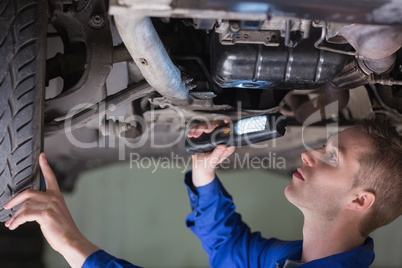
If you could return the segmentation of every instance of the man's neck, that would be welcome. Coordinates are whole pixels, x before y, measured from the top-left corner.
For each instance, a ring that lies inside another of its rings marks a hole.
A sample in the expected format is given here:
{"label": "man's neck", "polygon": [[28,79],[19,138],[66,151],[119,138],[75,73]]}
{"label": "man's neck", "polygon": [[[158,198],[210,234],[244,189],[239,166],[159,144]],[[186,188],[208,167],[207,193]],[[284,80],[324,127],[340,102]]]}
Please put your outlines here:
{"label": "man's neck", "polygon": [[360,235],[357,226],[355,226],[356,221],[348,221],[344,220],[342,221],[318,219],[315,217],[305,217],[303,229],[303,240],[302,263],[304,263],[351,250],[359,247],[363,245],[366,238]]}

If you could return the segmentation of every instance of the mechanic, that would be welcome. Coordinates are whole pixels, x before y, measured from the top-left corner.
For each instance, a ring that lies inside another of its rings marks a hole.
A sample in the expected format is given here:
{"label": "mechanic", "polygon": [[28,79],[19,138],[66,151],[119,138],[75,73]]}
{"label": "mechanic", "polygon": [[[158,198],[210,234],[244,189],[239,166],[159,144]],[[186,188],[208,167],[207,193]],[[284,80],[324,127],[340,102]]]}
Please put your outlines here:
{"label": "mechanic", "polygon": [[[292,180],[285,190],[285,197],[304,214],[303,241],[282,241],[275,238],[267,239],[262,238],[259,232],[251,233],[250,229],[236,212],[232,199],[215,174],[215,167],[234,152],[234,148],[218,145],[212,153],[193,156],[193,170],[187,173],[185,179],[193,212],[187,217],[186,224],[199,239],[208,256],[211,267],[354,267],[368,267],[374,260],[373,240],[368,236],[374,230],[391,222],[402,214],[402,138],[387,120],[376,118],[370,120],[366,119],[355,126],[329,138],[325,147],[301,153],[302,164],[293,175]],[[205,124],[198,125],[189,132],[188,137],[198,138],[203,132],[211,132],[217,124],[207,128]]]}
{"label": "mechanic", "polygon": [[[400,162],[402,149],[401,137],[384,121],[366,121],[356,127],[341,132],[338,137],[338,144],[334,144],[335,138],[330,138],[327,147],[316,150],[326,156],[329,161],[336,161],[336,165],[330,165],[315,158],[308,152],[301,153],[303,164],[293,176],[292,181],[285,190],[286,197],[302,211],[305,217],[303,232],[304,241],[287,242],[274,239],[262,239],[259,233],[250,233],[250,229],[241,221],[240,215],[234,212],[235,208],[231,199],[215,175],[215,167],[232,153],[235,149],[218,146],[212,153],[193,156],[193,171],[188,172],[185,179],[189,192],[193,211],[187,218],[186,224],[200,239],[213,267],[294,267],[304,262],[304,267],[340,266],[345,267],[367,267],[374,260],[373,241],[367,235],[377,228],[389,223],[401,214],[402,183]],[[18,205],[23,204],[5,224],[12,231],[25,222],[38,221],[45,237],[53,249],[62,254],[71,267],[137,267],[123,260],[113,257],[90,242],[80,233],[71,216],[58,186],[56,178],[42,152],[39,162],[47,187],[46,192],[27,190],[18,195],[4,205],[4,209],[10,209]],[[208,132],[221,123],[216,123],[208,130],[204,124],[190,130],[189,137],[197,137],[204,132]],[[380,154],[384,150],[386,155]]]}

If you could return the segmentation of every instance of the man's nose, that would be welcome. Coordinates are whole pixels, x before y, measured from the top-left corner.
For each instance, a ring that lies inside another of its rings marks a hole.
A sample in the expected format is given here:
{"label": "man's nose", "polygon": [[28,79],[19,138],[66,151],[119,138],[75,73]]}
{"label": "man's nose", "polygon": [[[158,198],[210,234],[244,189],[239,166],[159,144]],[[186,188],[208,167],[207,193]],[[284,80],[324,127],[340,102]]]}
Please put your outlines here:
{"label": "man's nose", "polygon": [[309,151],[305,151],[301,153],[301,157],[303,164],[304,164],[311,167],[315,164],[313,163],[315,163],[314,158],[310,152]]}

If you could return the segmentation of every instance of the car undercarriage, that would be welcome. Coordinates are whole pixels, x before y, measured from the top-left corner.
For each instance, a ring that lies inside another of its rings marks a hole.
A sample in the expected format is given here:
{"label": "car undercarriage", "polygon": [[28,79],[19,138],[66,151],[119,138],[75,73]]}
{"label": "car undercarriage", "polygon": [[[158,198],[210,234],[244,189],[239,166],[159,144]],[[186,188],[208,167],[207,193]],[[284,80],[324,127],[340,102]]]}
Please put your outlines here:
{"label": "car undercarriage", "polygon": [[[12,167],[27,160],[26,171],[36,174],[16,181],[38,181],[34,184],[21,182],[12,195],[28,188],[39,188],[39,171],[36,164],[38,154],[44,147],[53,163],[62,188],[67,191],[73,189],[75,180],[82,171],[121,160],[128,160],[131,152],[146,156],[189,155],[184,152],[185,132],[196,122],[229,118],[233,121],[250,116],[280,112],[287,117],[287,132],[284,138],[268,142],[269,146],[255,149],[247,147],[238,148],[238,153],[259,157],[267,156],[267,150],[288,159],[285,173],[296,166],[299,151],[305,150],[300,137],[312,147],[325,141],[329,127],[344,128],[371,114],[383,114],[394,119],[400,129],[402,106],[402,4],[398,1],[381,1],[375,0],[352,3],[348,1],[229,1],[223,0],[211,1],[75,0],[51,0],[47,1],[21,1],[14,5],[21,9],[15,17],[15,26],[22,11],[34,9],[36,16],[44,21],[21,22],[20,32],[38,23],[35,42],[38,53],[26,54],[26,63],[18,67],[18,72],[32,62],[42,63],[24,75],[23,82],[37,75],[36,90],[45,92],[32,97],[29,104],[35,106],[36,130],[31,146],[20,159],[13,163],[12,156],[25,143],[19,143],[3,153],[1,164],[6,187],[19,175]],[[0,133],[2,138],[10,136],[12,119],[0,125],[10,126]],[[5,108],[14,97],[2,92]],[[10,2],[2,7],[2,18],[7,19]],[[8,85],[6,79],[1,79],[0,89]],[[8,49],[4,40],[0,48]],[[33,42],[30,36],[25,46]],[[20,133],[24,124],[15,130]],[[12,56],[14,50],[5,51]],[[32,137],[32,131],[24,135]]]}

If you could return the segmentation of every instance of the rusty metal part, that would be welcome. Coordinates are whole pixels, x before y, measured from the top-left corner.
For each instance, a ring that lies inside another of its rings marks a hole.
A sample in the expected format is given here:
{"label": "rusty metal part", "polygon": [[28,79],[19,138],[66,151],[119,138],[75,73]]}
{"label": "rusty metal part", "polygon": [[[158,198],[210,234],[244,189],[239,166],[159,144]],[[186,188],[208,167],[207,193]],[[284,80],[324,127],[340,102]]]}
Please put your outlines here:
{"label": "rusty metal part", "polygon": [[[378,84],[390,86],[397,85],[402,85],[402,81],[395,80],[389,76],[389,72],[394,63],[395,59],[394,55],[391,55],[392,57],[374,61],[379,65],[372,65],[368,68],[367,63],[373,63],[373,61],[365,61],[358,59],[352,59],[348,61],[344,68],[337,77],[332,80],[332,83],[337,87],[346,89],[355,88],[362,85],[371,84]],[[382,67],[382,72],[374,72],[373,69],[380,70]],[[386,64],[391,64],[391,68],[389,65]]]}
{"label": "rusty metal part", "polygon": [[195,55],[171,55],[171,58],[175,61],[179,60],[186,61],[194,61],[197,63],[208,82],[210,87],[212,87],[214,83],[212,79],[211,75],[207,67],[201,58]]}
{"label": "rusty metal part", "polygon": [[50,7],[52,13],[50,22],[59,34],[63,42],[65,55],[80,55],[84,54],[85,63],[81,72],[70,73],[65,75],[64,86],[63,92],[56,97],[45,101],[45,122],[50,122],[55,119],[66,115],[72,108],[81,103],[95,103],[102,100],[102,90],[112,67],[112,38],[107,17],[107,11],[105,1],[101,0],[91,0],[89,1],[81,1],[86,5],[66,5],[61,1],[53,1]]}
{"label": "rusty metal part", "polygon": [[224,45],[233,45],[238,43],[255,44],[262,44],[266,46],[279,46],[279,41],[282,36],[285,40],[285,44],[290,47],[295,47],[300,41],[309,38],[311,21],[303,19],[295,18],[274,17],[257,23],[254,25],[249,25],[243,21],[233,21],[223,20],[216,26],[216,31],[219,35],[220,42]]}
{"label": "rusty metal part", "polygon": [[393,54],[402,47],[402,25],[370,25],[352,24],[343,27],[339,30],[338,34],[342,36],[356,49],[358,56],[363,58],[365,60],[376,60],[383,59]]}
{"label": "rusty metal part", "polygon": [[315,42],[314,46],[318,49],[347,55],[356,56],[356,52],[354,51],[350,51],[344,50],[337,48],[330,47],[325,45],[323,45],[323,43],[327,38],[327,23],[324,21],[320,21],[318,22],[313,22],[312,26],[321,28],[321,35],[319,39]]}
{"label": "rusty metal part", "polygon": [[[395,65],[396,53],[402,46],[402,25],[370,25],[352,24],[343,26],[337,25],[333,25],[337,29],[333,29],[330,37],[342,37],[356,50],[354,53],[357,60],[349,61],[344,70],[332,81],[336,86],[344,88],[352,88],[369,83],[377,83],[385,85],[398,85],[400,81],[394,81],[389,75]],[[326,28],[324,21],[319,24],[322,27],[323,33]],[[321,39],[325,38],[322,34]]]}
{"label": "rusty metal part", "polygon": [[241,29],[240,24],[236,21],[231,22],[229,21],[223,21],[216,27],[216,31],[219,35],[219,40],[222,45],[233,45],[237,43],[263,44],[267,46],[279,46],[279,32],[275,31],[268,30],[258,31],[254,30],[256,29],[248,30]]}
{"label": "rusty metal part", "polygon": [[[109,96],[104,100],[91,106],[82,111],[78,111],[68,118],[64,120],[58,121],[52,121],[45,125],[44,132],[46,136],[51,135],[64,133],[66,131],[71,131],[78,128],[83,126],[89,121],[95,118],[102,118],[108,110],[116,108],[118,106],[126,104],[138,99],[145,97],[154,92],[154,89],[147,83],[141,82],[141,83],[129,85],[126,89],[124,89],[113,95]],[[69,127],[67,130],[65,127],[65,122],[69,122]]]}
{"label": "rusty metal part", "polygon": [[352,88],[369,83],[370,79],[370,75],[364,72],[360,67],[357,61],[353,58],[353,59],[349,60],[342,71],[339,73],[337,77],[332,80],[332,82],[336,87],[343,88],[347,89]]}
{"label": "rusty metal part", "polygon": [[149,84],[164,97],[174,100],[187,100],[189,95],[185,84],[182,80],[180,70],[173,64],[162,43],[149,17],[143,17],[120,15],[116,15],[115,20],[117,28],[124,42],[134,61]]}
{"label": "rusty metal part", "polygon": [[377,78],[379,79],[374,79],[373,82],[374,84],[378,84],[387,86],[391,86],[395,85],[402,86],[402,81],[394,80],[391,78],[385,79]]}
{"label": "rusty metal part", "polygon": [[358,61],[359,65],[364,72],[369,75],[373,73],[376,74],[382,74],[388,72],[390,72],[394,65],[396,57],[396,53],[394,53],[390,55],[380,59],[367,59],[369,60],[358,59]]}
{"label": "rusty metal part", "polygon": [[138,129],[134,126],[127,122],[122,122],[118,120],[108,119],[106,115],[105,116],[101,122],[99,129],[103,136],[114,136],[128,138],[132,140],[141,135],[142,131]]}

